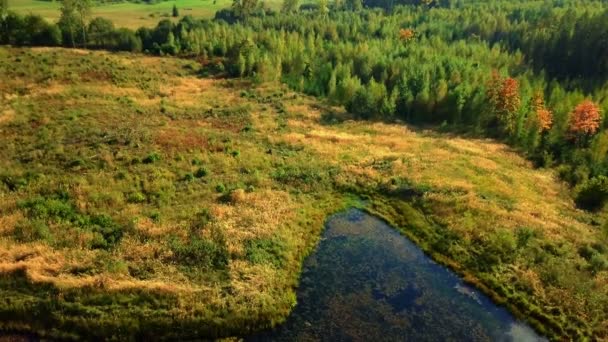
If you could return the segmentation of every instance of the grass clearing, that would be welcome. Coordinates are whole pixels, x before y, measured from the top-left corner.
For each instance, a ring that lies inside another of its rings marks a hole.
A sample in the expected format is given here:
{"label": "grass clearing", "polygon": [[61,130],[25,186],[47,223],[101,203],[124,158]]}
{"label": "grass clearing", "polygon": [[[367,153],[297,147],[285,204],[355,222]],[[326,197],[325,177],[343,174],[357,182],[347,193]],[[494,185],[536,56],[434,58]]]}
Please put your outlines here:
{"label": "grass clearing", "polygon": [[[136,29],[140,27],[154,27],[161,19],[169,19],[176,22],[183,16],[189,15],[199,18],[213,18],[217,10],[230,7],[232,2],[228,0],[176,0],[174,1],[162,1],[152,4],[129,2],[125,2],[96,4],[92,9],[92,17],[102,17],[112,20],[117,27],[124,27],[132,29]],[[39,0],[10,0],[9,5],[11,10],[23,15],[30,14],[36,14],[51,22],[56,22],[59,18],[59,14],[60,2]],[[269,1],[265,1],[265,5],[278,10],[282,2],[274,0]],[[180,17],[175,18],[171,16],[173,5],[178,6]]]}
{"label": "grass clearing", "polygon": [[[473,140],[392,124],[351,121],[348,114],[275,84],[256,85],[244,80],[199,79],[195,62],[175,59],[57,49],[26,49],[0,48],[0,72],[7,76],[0,86],[0,128],[2,144],[0,163],[0,329],[27,331],[50,337],[185,338],[239,336],[281,322],[295,304],[295,289],[303,257],[316,245],[326,215],[356,203],[353,194],[368,199],[367,209],[387,219],[440,261],[447,264],[527,318],[547,335],[557,338],[607,337],[608,273],[602,261],[608,252],[600,247],[600,218],[576,209],[551,170],[533,170],[529,162],[504,145],[488,140]],[[341,120],[325,121],[328,114]]]}

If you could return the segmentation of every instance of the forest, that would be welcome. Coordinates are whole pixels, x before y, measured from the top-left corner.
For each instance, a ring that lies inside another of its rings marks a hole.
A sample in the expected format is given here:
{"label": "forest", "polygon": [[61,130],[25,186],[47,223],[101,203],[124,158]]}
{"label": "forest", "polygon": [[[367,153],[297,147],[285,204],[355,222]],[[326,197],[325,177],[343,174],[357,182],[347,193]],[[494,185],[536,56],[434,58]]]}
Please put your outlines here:
{"label": "forest", "polygon": [[259,81],[280,80],[296,90],[328,99],[332,103],[343,105],[361,119],[389,121],[399,120],[419,125],[434,125],[446,130],[503,139],[522,151],[540,167],[557,167],[563,180],[569,183],[580,207],[599,211],[608,197],[608,135],[604,113],[608,110],[608,57],[608,41],[608,10],[602,1],[419,1],[412,5],[392,2],[351,0],[298,6],[298,1],[286,0],[279,13],[254,0],[239,0],[229,9],[218,11],[215,20],[198,20],[187,15],[176,24],[167,19],[160,21],[155,28],[141,28],[136,31],[115,27],[110,20],[90,17],[78,1],[65,1],[59,23],[49,23],[34,15],[22,17],[4,10],[0,43],[16,45],[84,47],[98,49],[133,51],[193,58],[208,66],[209,73],[240,77],[252,77]]}

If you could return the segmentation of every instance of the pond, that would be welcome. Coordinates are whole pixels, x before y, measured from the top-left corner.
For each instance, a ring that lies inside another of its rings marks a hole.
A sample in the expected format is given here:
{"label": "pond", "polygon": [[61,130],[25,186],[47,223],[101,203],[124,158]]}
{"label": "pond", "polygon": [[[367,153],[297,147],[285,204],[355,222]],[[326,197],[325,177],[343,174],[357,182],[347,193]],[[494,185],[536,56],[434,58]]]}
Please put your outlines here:
{"label": "pond", "polygon": [[505,309],[494,304],[488,297],[467,285],[452,271],[436,263],[423,253],[421,249],[381,220],[356,209],[352,209],[329,218],[323,237],[316,251],[305,261],[300,287],[297,294],[298,303],[286,323],[269,332],[253,337],[248,340],[303,341],[406,341],[545,341],[529,327],[516,319]]}

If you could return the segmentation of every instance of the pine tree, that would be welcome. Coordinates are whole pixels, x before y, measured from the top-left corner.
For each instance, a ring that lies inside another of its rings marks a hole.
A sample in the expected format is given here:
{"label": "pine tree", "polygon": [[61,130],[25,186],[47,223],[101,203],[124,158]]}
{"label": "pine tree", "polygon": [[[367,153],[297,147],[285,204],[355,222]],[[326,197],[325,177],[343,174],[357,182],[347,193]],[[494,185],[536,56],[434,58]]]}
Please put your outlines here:
{"label": "pine tree", "polygon": [[177,7],[174,3],[172,10],[172,16],[175,17],[179,17],[179,12]]}

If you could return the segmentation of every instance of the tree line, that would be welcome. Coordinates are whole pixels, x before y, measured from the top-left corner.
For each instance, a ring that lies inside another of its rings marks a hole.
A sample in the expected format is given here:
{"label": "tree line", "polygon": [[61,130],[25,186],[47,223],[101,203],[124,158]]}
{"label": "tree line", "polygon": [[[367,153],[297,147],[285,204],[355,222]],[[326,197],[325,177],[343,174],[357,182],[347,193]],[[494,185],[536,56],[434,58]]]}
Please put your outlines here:
{"label": "tree line", "polygon": [[443,128],[504,139],[528,155],[538,166],[557,167],[560,176],[575,189],[577,204],[596,211],[608,198],[608,136],[606,114],[608,107],[608,40],[600,38],[608,35],[608,10],[603,2],[576,0],[519,1],[423,1],[402,5],[350,0],[331,2],[322,0],[313,5],[299,5],[297,0],[286,0],[279,12],[272,10],[255,0],[235,0],[232,7],[218,12],[214,20],[199,20],[187,15],[177,23],[162,19],[155,28],[117,29],[104,18],[91,18],[85,0],[64,0],[60,19],[55,25],[32,15],[22,17],[3,10],[1,43],[18,45],[58,45],[133,51],[198,58],[208,70],[232,77],[250,77],[258,81],[281,81],[296,90],[327,99],[331,103],[344,106],[357,118],[371,120],[401,120],[416,124],[434,124]]}

